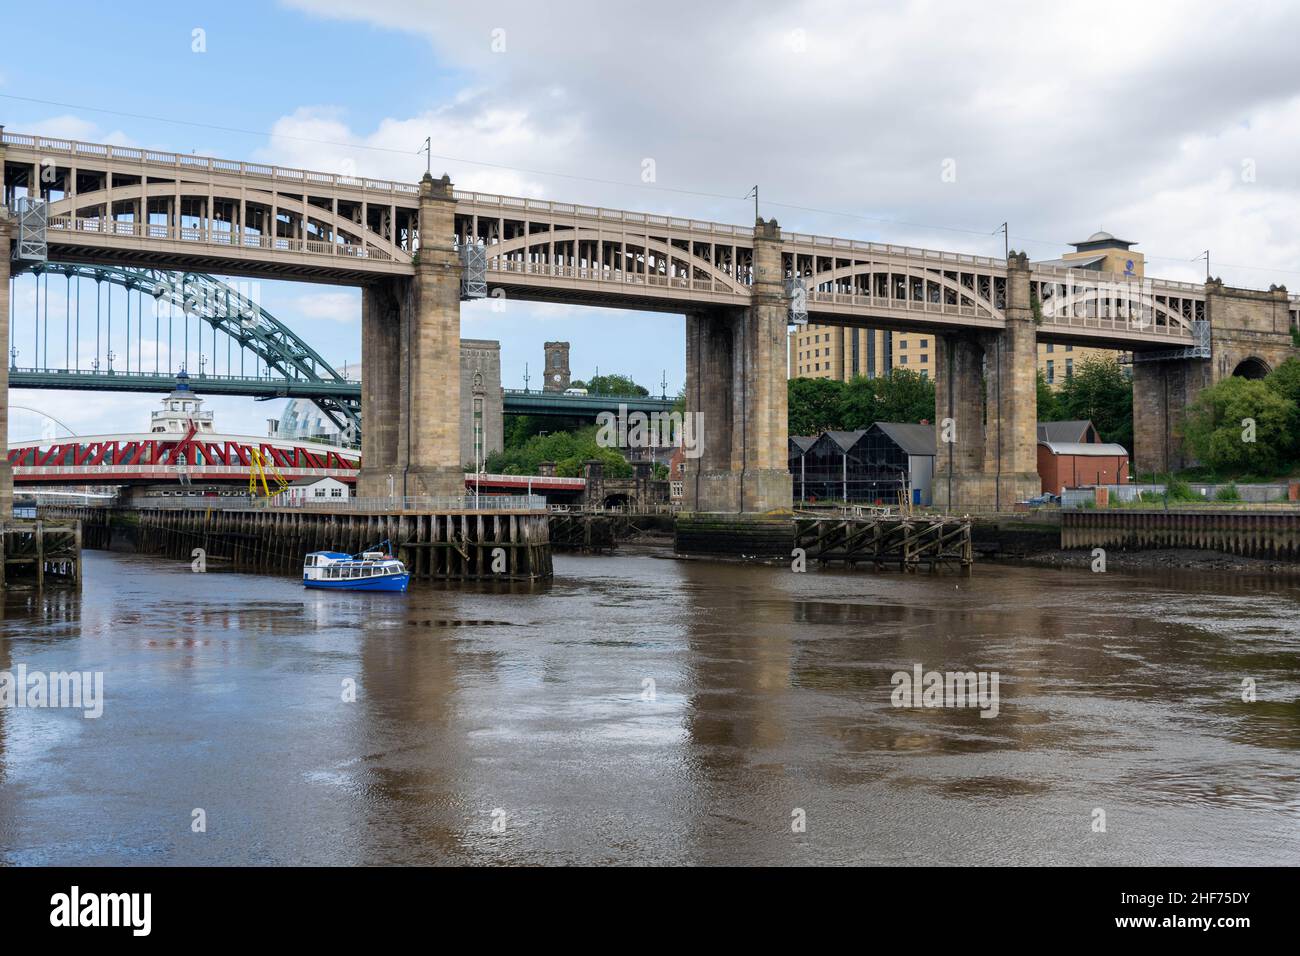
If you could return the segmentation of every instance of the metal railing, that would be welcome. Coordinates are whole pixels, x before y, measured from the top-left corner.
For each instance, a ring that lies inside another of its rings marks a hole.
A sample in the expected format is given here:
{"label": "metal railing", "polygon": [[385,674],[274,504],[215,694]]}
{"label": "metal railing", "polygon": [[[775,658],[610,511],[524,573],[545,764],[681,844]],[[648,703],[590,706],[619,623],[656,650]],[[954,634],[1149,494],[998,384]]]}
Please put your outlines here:
{"label": "metal railing", "polygon": [[416,496],[327,498],[309,497],[287,498],[283,495],[268,499],[257,499],[254,509],[277,510],[383,513],[414,512],[435,513],[453,511],[546,511],[546,499],[541,495],[476,495],[470,494],[463,496]]}
{"label": "metal railing", "polygon": [[399,260],[384,250],[362,243],[348,243],[256,235],[240,235],[229,231],[190,227],[175,227],[159,224],[117,220],[106,217],[80,217],[62,215],[49,218],[48,230],[54,232],[69,232],[214,245],[226,247],[295,252],[336,257],[343,257],[409,265],[409,260]]}
{"label": "metal railing", "polygon": [[537,495],[475,495],[439,497],[288,497],[282,494],[269,499],[244,495],[217,496],[205,495],[178,497],[146,497],[123,502],[125,507],[149,510],[222,510],[308,512],[343,514],[352,513],[372,514],[470,512],[489,511],[546,512],[545,497]]}
{"label": "metal railing", "polygon": [[376,191],[418,199],[419,189],[417,184],[327,173],[280,166],[231,160],[131,147],[89,143],[75,140],[16,133],[5,131],[0,139],[6,145],[29,148],[40,152],[69,154],[103,160],[127,161],[182,169],[188,172],[205,171],[280,180],[300,187],[311,184],[369,191]]}

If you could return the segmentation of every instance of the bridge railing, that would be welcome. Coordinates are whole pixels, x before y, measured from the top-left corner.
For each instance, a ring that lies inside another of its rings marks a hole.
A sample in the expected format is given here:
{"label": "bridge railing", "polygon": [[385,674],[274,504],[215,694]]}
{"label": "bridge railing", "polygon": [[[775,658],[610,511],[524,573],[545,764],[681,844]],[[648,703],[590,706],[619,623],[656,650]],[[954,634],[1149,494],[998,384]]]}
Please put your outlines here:
{"label": "bridge railing", "polygon": [[885,297],[852,293],[810,291],[806,294],[808,302],[830,305],[840,305],[877,310],[884,312],[896,311],[919,312],[970,318],[1002,319],[984,307],[933,301],[927,298],[913,299]]}
{"label": "bridge railing", "polygon": [[510,259],[494,258],[490,254],[487,263],[488,272],[638,285],[657,288],[720,292],[748,297],[749,287],[739,283],[740,288],[732,288],[713,279],[697,279],[680,276],[649,275],[621,270],[556,265],[548,263],[523,262]]}
{"label": "bridge railing", "polygon": [[545,497],[537,495],[472,495],[436,497],[370,497],[324,498],[308,497],[288,498],[282,495],[268,499],[246,495],[177,497],[147,497],[128,502],[126,506],[150,510],[173,510],[274,511],[332,513],[363,513],[386,514],[402,512],[437,513],[452,511],[546,511]]}
{"label": "bridge railing", "polygon": [[1006,260],[977,255],[898,245],[797,233],[785,233],[783,238],[787,251],[805,253],[823,254],[829,251],[860,252],[882,257],[924,260],[927,265],[942,265],[948,267],[977,267],[1004,275],[1006,268]]}
{"label": "bridge railing", "polygon": [[1205,289],[1203,284],[1150,277],[1137,277],[1123,273],[1075,269],[1064,267],[1035,264],[1031,266],[1032,278],[1061,283],[1094,284],[1141,284],[1144,290],[1155,295],[1171,294],[1186,298],[1204,297]]}
{"label": "bridge railing", "polygon": [[325,498],[306,497],[288,498],[282,495],[269,499],[257,499],[253,508],[269,510],[382,513],[407,512],[435,513],[447,511],[546,511],[546,499],[539,495],[468,495],[462,496],[416,496]]}
{"label": "bridge railing", "polygon": [[226,247],[295,252],[389,262],[399,261],[386,251],[361,243],[347,243],[241,234],[223,230],[193,227],[176,227],[160,224],[118,220],[105,217],[81,217],[63,215],[49,218],[47,229],[53,231],[206,244]]}
{"label": "bridge railing", "polygon": [[69,154],[98,160],[137,163],[174,168],[188,172],[201,171],[225,173],[284,181],[298,186],[317,185],[396,194],[412,200],[418,199],[419,189],[418,184],[374,179],[293,168],[131,147],[92,143],[5,131],[0,139],[4,144],[49,153]]}

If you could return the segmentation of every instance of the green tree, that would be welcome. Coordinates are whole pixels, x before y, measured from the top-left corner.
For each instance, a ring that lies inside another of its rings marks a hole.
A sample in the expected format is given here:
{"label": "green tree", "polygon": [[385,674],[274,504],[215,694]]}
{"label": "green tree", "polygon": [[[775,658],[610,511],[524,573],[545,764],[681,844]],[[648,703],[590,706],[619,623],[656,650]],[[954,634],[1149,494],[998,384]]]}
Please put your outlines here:
{"label": "green tree", "polygon": [[795,378],[788,381],[788,430],[790,435],[816,435],[822,431],[840,428],[840,403],[844,390],[844,383],[830,379]]}
{"label": "green tree", "polygon": [[847,384],[840,402],[836,428],[847,430],[866,429],[876,422],[918,423],[924,421],[934,422],[936,396],[934,383],[914,370],[901,368],[893,370],[890,375],[868,379],[862,377],[856,378]]}
{"label": "green tree", "polygon": [[594,376],[585,382],[578,380],[572,382],[570,387],[579,388],[586,388],[590,394],[609,395],[628,395],[649,396],[649,390],[637,384],[628,376],[613,374]]}
{"label": "green tree", "polygon": [[1061,386],[1057,394],[1056,418],[1043,420],[1092,420],[1103,441],[1117,443],[1129,450],[1133,450],[1132,384],[1116,360],[1099,357],[1091,357],[1084,360]]}
{"label": "green tree", "polygon": [[1290,400],[1300,405],[1300,361],[1294,358],[1289,358],[1267,375],[1264,380],[1267,385],[1282,397]]}
{"label": "green tree", "polygon": [[1046,422],[1064,420],[1065,416],[1061,414],[1059,399],[1055,392],[1047,382],[1044,373],[1040,368],[1037,373],[1036,393],[1037,419],[1041,422]]}
{"label": "green tree", "polygon": [[906,423],[934,422],[936,412],[936,389],[933,381],[913,370],[899,368],[893,370],[891,374],[871,380],[876,383],[877,405],[873,421],[855,427],[866,428],[875,421]]}
{"label": "green tree", "polygon": [[1292,448],[1297,411],[1296,402],[1284,397],[1263,381],[1231,377],[1203,390],[1187,410],[1182,427],[1182,437],[1200,461],[1221,474],[1273,476]]}
{"label": "green tree", "polygon": [[593,425],[574,431],[560,431],[534,435],[518,445],[509,445],[503,450],[489,456],[486,467],[489,472],[505,474],[536,474],[541,461],[555,461],[558,476],[581,476],[583,463],[589,459],[601,459],[604,463],[605,476],[616,478],[630,477],[633,469],[617,449],[600,447],[596,440],[597,427]]}

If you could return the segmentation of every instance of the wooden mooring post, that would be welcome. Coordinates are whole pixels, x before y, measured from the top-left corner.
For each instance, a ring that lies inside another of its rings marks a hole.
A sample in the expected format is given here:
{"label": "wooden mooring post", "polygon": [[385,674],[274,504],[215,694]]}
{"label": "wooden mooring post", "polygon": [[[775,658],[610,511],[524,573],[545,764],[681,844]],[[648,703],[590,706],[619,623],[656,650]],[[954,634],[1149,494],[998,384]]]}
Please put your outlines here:
{"label": "wooden mooring post", "polygon": [[803,550],[807,559],[827,563],[839,563],[851,568],[861,564],[869,565],[878,570],[896,566],[900,571],[914,572],[924,564],[932,573],[945,566],[969,575],[973,560],[971,519],[944,516],[870,516],[858,517],[820,516],[795,518],[795,547]]}
{"label": "wooden mooring post", "polygon": [[37,521],[12,521],[0,527],[0,588],[31,587],[39,589],[51,585],[78,585],[81,579],[82,530],[79,521],[52,523]]}
{"label": "wooden mooring post", "polygon": [[189,561],[200,548],[208,565],[258,573],[301,574],[304,555],[313,551],[332,550],[356,553],[387,540],[415,579],[466,581],[547,581],[554,575],[546,514],[540,511],[518,512],[493,510],[434,513],[412,511],[380,513],[294,509],[141,509],[113,509],[104,541],[133,539],[136,551]]}

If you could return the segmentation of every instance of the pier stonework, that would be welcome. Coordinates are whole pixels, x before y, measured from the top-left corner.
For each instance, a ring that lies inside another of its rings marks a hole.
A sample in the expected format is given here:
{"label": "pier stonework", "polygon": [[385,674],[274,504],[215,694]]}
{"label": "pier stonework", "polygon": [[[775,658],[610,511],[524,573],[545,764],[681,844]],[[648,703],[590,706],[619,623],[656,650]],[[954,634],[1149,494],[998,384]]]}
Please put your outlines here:
{"label": "pier stonework", "polygon": [[1195,463],[1181,436],[1184,412],[1203,389],[1235,375],[1257,378],[1278,367],[1288,358],[1300,356],[1291,339],[1289,299],[1285,287],[1276,286],[1265,292],[1227,287],[1219,279],[1205,283],[1205,314],[1210,326],[1211,358],[1134,361],[1133,369],[1134,452],[1136,473],[1163,473],[1184,468]]}
{"label": "pier stonework", "polygon": [[[461,265],[454,241],[455,198],[448,176],[436,181],[427,173],[420,183],[420,244],[413,277],[379,280],[363,292],[363,467],[358,479],[359,497],[411,496],[460,496],[465,492],[460,437],[460,315]],[[372,414],[365,410],[367,401],[376,404]],[[378,427],[379,435],[371,433],[372,424]]]}
{"label": "pier stonework", "polygon": [[1005,310],[1006,326],[1000,331],[951,332],[939,335],[936,344],[936,459],[933,483],[935,505],[954,510],[964,507],[1008,509],[1017,502],[1041,493],[1041,481],[1037,472],[1037,440],[1036,381],[1037,360],[1036,327],[1030,296],[1030,267],[1025,253],[1009,255]]}
{"label": "pier stonework", "polygon": [[688,510],[701,512],[763,513],[792,507],[792,480],[787,463],[788,403],[786,349],[789,297],[785,288],[780,229],[776,221],[758,220],[754,230],[754,271],[751,301],[749,308],[710,308],[687,314],[687,413],[699,413],[701,457],[688,461],[684,488]]}
{"label": "pier stonework", "polygon": [[[9,357],[5,355],[0,358],[0,527],[13,515],[13,472],[8,460]],[[0,203],[0,342],[8,343],[10,339],[10,300],[11,248],[13,224],[6,207]],[[0,169],[3,169],[3,146],[0,146]]]}

